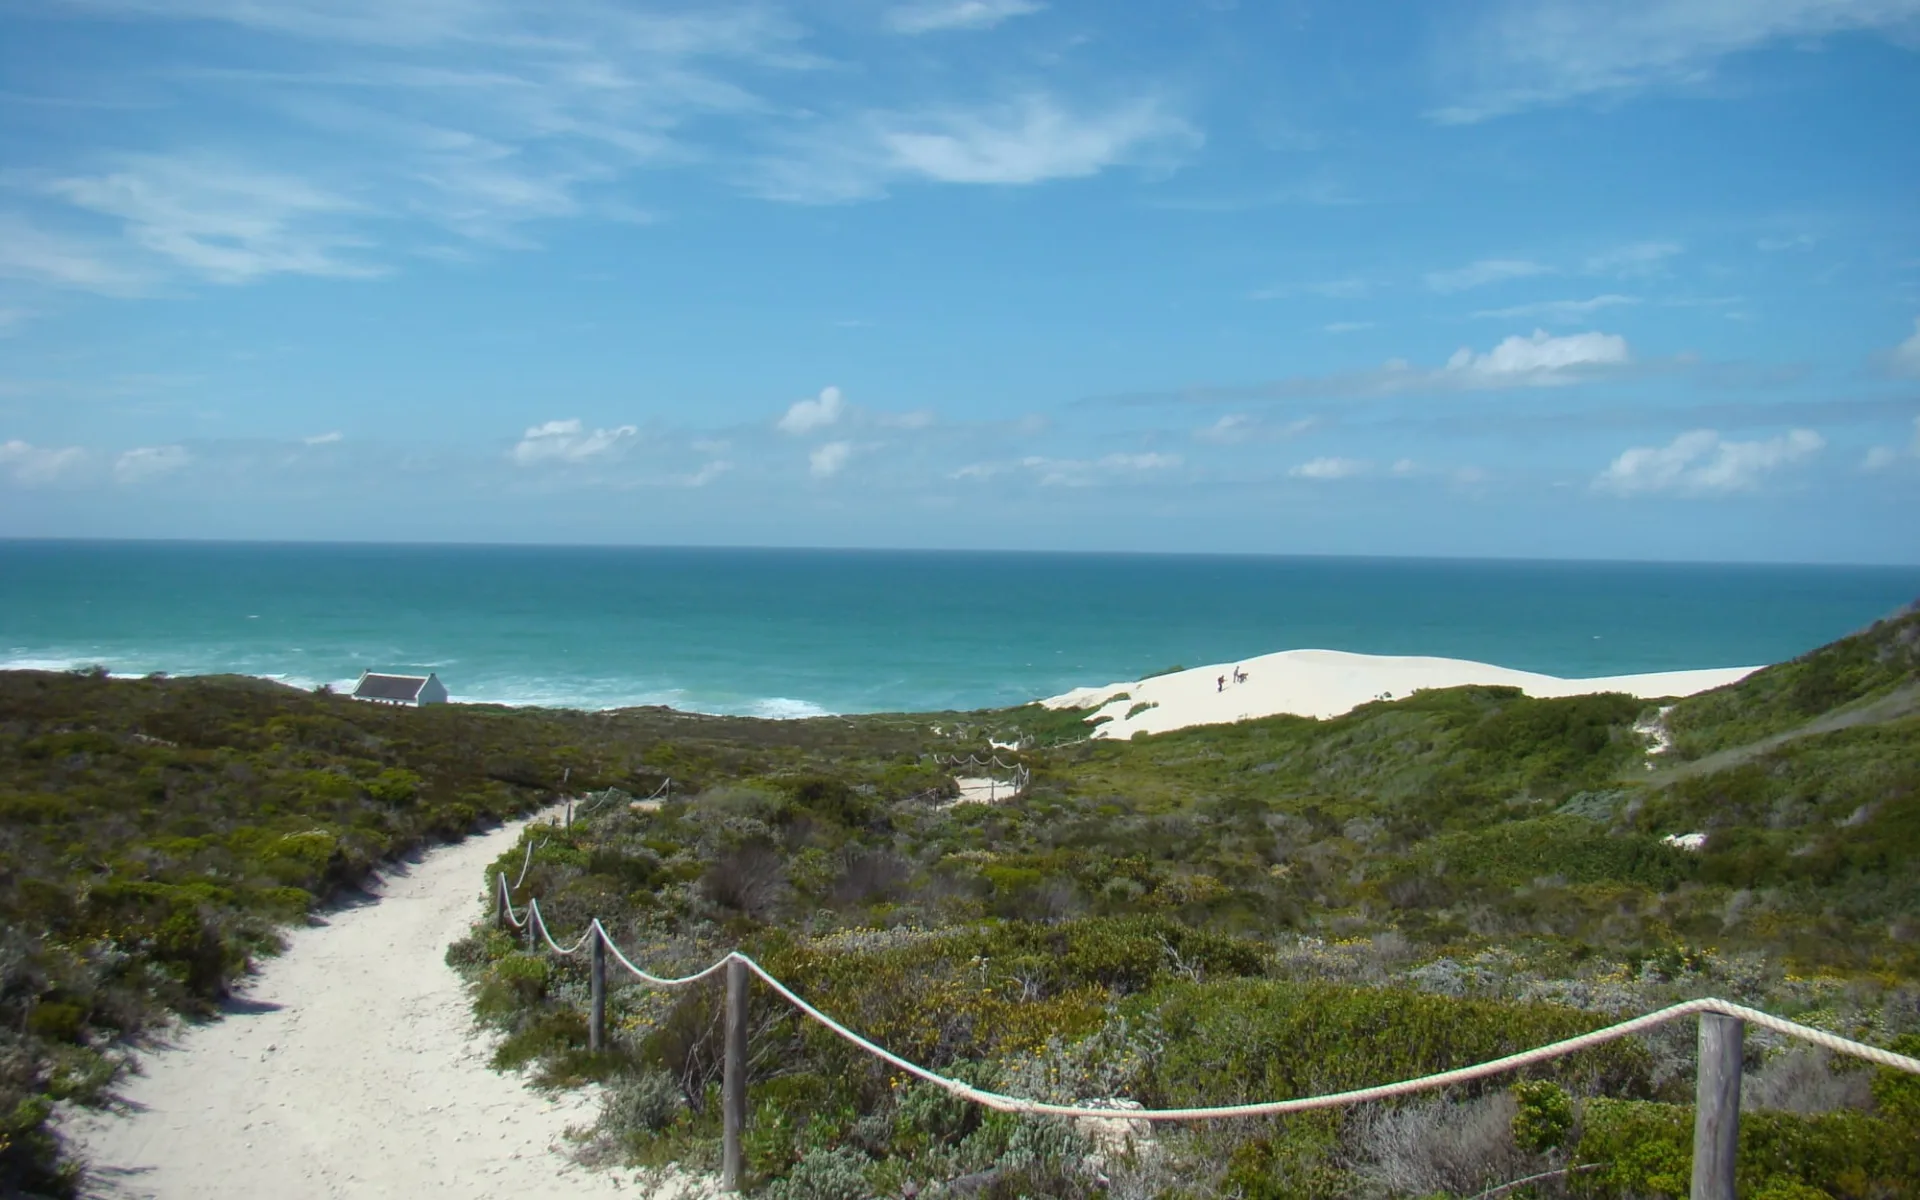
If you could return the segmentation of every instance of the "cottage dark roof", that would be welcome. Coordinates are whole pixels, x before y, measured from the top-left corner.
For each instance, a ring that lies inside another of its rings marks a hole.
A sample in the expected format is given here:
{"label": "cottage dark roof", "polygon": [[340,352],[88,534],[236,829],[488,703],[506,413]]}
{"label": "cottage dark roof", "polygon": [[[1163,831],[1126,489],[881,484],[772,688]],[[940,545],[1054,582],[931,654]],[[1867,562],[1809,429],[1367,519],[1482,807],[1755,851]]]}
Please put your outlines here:
{"label": "cottage dark roof", "polygon": [[425,676],[378,674],[368,672],[363,675],[353,694],[354,698],[401,701],[415,701],[429,678]]}

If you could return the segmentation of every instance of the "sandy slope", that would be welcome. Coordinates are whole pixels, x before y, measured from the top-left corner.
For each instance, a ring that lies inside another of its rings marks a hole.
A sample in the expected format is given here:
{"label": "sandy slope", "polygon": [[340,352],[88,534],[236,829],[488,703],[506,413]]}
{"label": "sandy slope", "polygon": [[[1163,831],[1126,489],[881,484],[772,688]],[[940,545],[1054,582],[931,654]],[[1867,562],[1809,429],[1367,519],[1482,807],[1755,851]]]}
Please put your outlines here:
{"label": "sandy slope", "polygon": [[[1743,667],[1571,680],[1468,661],[1442,658],[1378,656],[1312,649],[1284,652],[1163,675],[1140,681],[1077,689],[1041,702],[1052,708],[1101,707],[1093,716],[1112,717],[1094,731],[1094,736],[1127,738],[1138,732],[1158,733],[1196,725],[1225,723],[1282,713],[1323,718],[1336,716],[1375,699],[1404,697],[1418,689],[1480,684],[1516,686],[1531,696],[1548,697],[1616,691],[1647,698],[1690,695],[1736,682],[1759,668]],[[1246,682],[1234,682],[1235,667],[1246,675]]]}
{"label": "sandy slope", "polygon": [[486,1066],[489,1040],[475,1034],[460,981],[442,956],[482,910],[482,870],[516,840],[516,824],[445,848],[393,869],[376,889],[380,899],[329,915],[326,926],[295,931],[287,953],[269,962],[225,1020],[183,1031],[173,1047],[145,1057],[145,1075],[129,1080],[123,1092],[140,1110],[124,1117],[81,1116],[70,1124],[102,1196],[303,1200],[308,1197],[592,1197],[641,1194],[631,1181],[581,1169],[556,1152],[566,1126],[591,1121],[591,1097],[577,1092],[556,1103]]}

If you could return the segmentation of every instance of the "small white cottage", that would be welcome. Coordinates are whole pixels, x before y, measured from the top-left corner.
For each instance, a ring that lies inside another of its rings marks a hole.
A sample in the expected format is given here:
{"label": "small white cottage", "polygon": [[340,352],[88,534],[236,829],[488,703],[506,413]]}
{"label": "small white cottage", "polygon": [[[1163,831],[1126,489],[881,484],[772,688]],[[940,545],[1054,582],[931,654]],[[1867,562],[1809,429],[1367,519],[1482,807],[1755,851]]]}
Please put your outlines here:
{"label": "small white cottage", "polygon": [[363,672],[352,694],[352,698],[377,703],[416,706],[447,703],[449,698],[447,690],[434,673],[418,676]]}

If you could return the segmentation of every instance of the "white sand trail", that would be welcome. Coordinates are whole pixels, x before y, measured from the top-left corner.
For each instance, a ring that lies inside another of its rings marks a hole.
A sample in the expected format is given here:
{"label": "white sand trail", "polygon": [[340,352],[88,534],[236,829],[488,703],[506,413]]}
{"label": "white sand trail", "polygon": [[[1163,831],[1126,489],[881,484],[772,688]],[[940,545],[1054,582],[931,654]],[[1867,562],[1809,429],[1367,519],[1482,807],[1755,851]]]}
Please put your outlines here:
{"label": "white sand trail", "polygon": [[377,901],[331,913],[324,926],[293,931],[285,954],[268,961],[224,1020],[182,1030],[173,1047],[144,1056],[144,1075],[127,1080],[123,1093],[138,1109],[131,1116],[80,1115],[68,1123],[102,1196],[172,1200],[355,1198],[605,1197],[645,1194],[629,1177],[579,1168],[560,1152],[566,1127],[590,1122],[593,1096],[579,1091],[553,1101],[487,1066],[492,1039],[476,1034],[461,980],[444,962],[444,952],[483,912],[483,870],[518,837],[518,822],[395,866],[375,888]]}
{"label": "white sand trail", "polygon": [[[1099,708],[1088,719],[1109,718],[1091,731],[1093,737],[1126,738],[1138,732],[1161,733],[1196,725],[1228,723],[1283,713],[1324,719],[1337,716],[1373,700],[1404,697],[1417,690],[1477,684],[1515,686],[1534,698],[1613,692],[1648,698],[1690,695],[1735,683],[1760,667],[1742,667],[1581,679],[1566,679],[1463,660],[1428,657],[1394,657],[1309,649],[1288,651],[1166,674],[1135,682],[1077,689],[1042,701],[1048,708]],[[1245,675],[1244,682],[1236,682],[1236,671]]]}

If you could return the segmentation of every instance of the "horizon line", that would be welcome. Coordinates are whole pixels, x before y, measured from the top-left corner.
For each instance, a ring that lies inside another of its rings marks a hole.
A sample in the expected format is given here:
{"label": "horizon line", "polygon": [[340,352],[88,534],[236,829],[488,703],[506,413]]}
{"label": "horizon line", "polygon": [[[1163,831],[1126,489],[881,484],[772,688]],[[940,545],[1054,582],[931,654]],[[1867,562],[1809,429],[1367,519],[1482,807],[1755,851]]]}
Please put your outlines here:
{"label": "horizon line", "polygon": [[1651,558],[1644,559],[1568,556],[1544,557],[1490,554],[1404,554],[1273,551],[1212,551],[976,547],[923,547],[847,545],[784,545],[755,543],[602,542],[313,538],[107,537],[47,535],[0,535],[0,545],[49,544],[105,546],[179,545],[187,546],[466,549],[685,551],[739,551],[773,553],[1050,556],[1209,559],[1281,559],[1374,562],[1505,563],[1586,565],[1736,567],[1920,571],[1920,562],[1814,562],[1791,560]]}

